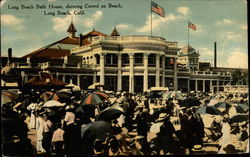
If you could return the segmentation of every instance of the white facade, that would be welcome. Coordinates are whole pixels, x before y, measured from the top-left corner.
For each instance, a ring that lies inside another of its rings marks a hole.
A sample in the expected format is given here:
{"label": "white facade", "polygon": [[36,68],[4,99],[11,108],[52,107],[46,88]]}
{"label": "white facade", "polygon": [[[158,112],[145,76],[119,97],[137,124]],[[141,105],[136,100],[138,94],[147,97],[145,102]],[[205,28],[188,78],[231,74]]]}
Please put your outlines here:
{"label": "white facade", "polygon": [[[95,76],[99,76],[99,80],[101,84],[106,85],[108,84],[105,78],[110,77],[114,77],[114,81],[117,85],[114,85],[116,91],[128,89],[129,92],[140,92],[148,90],[151,86],[161,87],[159,86],[166,87],[165,81],[167,77],[173,80],[173,86],[177,91],[177,81],[176,83],[177,75],[177,69],[176,63],[178,47],[176,42],[168,42],[163,38],[159,37],[143,36],[97,36],[91,38],[92,43],[89,45],[74,48],[70,51],[72,55],[81,55],[83,58],[83,62],[87,64],[92,64],[93,68],[96,72]],[[166,71],[170,72],[170,75],[166,75]],[[171,60],[173,60],[174,64],[170,64]]]}

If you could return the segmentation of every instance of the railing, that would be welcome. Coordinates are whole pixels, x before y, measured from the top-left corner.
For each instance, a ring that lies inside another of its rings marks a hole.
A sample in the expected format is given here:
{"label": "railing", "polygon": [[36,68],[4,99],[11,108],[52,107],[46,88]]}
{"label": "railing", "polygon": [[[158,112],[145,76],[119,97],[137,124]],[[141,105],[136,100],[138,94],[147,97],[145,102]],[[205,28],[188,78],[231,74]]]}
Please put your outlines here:
{"label": "railing", "polygon": [[216,72],[202,71],[194,71],[196,72],[192,72],[192,74],[199,75],[215,75],[220,76],[218,75],[225,76],[231,76],[231,73],[225,72]]}
{"label": "railing", "polygon": [[[97,36],[92,38],[92,42],[95,43],[104,41],[107,42],[118,42],[116,43],[125,42],[162,42],[162,44],[166,44],[170,47],[177,47],[177,42],[167,42],[164,38],[160,37],[146,36]],[[75,52],[84,49],[90,49],[92,48],[88,45],[84,45],[86,46],[76,47],[71,49],[71,52]]]}
{"label": "railing", "polygon": [[248,93],[248,87],[249,89],[248,85],[227,85],[225,86],[224,87],[224,91],[228,92],[237,93]]}

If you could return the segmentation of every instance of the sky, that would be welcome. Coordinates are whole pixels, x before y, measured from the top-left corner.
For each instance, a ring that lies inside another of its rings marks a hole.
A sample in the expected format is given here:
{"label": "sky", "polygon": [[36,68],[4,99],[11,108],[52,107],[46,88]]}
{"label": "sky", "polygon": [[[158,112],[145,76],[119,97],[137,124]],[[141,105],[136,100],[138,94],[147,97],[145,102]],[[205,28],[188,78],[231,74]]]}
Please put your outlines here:
{"label": "sky", "polygon": [[[13,49],[13,56],[21,57],[35,50],[66,37],[67,33],[66,31],[72,19],[77,30],[76,35],[83,34],[95,29],[106,34],[110,34],[115,25],[120,35],[151,35],[151,23],[150,0],[56,0],[1,0],[1,54],[7,54],[8,47]],[[217,66],[222,67],[248,68],[247,15],[247,2],[244,0],[152,0],[166,10],[164,18],[152,12],[152,30],[153,36],[159,36],[163,37],[168,41],[177,41],[180,48],[188,44],[188,21],[196,25],[197,29],[196,31],[189,29],[189,44],[197,50],[200,54],[200,61],[209,62],[213,65],[214,51],[214,42],[217,42]],[[72,15],[57,15],[58,9],[61,13],[69,11]],[[29,6],[33,4],[33,9],[22,9],[21,5]],[[48,9],[49,5],[57,6],[61,6],[64,8]],[[36,8],[37,5],[41,6],[45,5],[46,9]],[[84,12],[84,14],[75,15],[74,12]],[[119,8],[109,7],[109,4],[115,5]],[[65,8],[69,4],[75,8]],[[47,15],[54,11],[56,15]],[[90,7],[98,5],[96,8]]]}

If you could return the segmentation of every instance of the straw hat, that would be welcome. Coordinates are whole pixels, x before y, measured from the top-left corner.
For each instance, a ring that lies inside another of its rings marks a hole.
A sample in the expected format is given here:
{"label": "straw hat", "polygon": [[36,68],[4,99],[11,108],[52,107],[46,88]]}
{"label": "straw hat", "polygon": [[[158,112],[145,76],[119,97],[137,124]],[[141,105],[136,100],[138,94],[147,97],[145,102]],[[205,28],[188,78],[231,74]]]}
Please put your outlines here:
{"label": "straw hat", "polygon": [[204,150],[202,147],[202,145],[194,145],[194,147],[192,149],[193,152],[203,152]]}
{"label": "straw hat", "polygon": [[159,118],[164,118],[168,115],[166,113],[160,113]]}

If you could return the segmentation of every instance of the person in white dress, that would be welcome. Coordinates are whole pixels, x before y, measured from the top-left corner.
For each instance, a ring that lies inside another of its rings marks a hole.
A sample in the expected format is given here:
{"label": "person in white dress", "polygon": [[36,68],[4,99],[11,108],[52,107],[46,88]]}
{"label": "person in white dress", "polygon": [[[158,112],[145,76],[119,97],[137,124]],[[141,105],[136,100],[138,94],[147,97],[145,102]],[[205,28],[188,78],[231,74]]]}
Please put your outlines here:
{"label": "person in white dress", "polygon": [[219,141],[219,144],[221,147],[218,153],[221,154],[227,153],[222,149],[227,147],[227,145],[232,144],[231,126],[230,125],[228,122],[228,115],[225,115],[223,120],[222,123],[222,128],[221,133],[222,131],[222,136]]}
{"label": "person in white dress", "polygon": [[31,111],[31,115],[29,124],[29,128],[31,129],[35,129],[36,127],[36,121],[37,115],[36,117],[36,112],[38,108],[38,105],[35,99],[31,101],[33,102],[26,108]]}
{"label": "person in white dress", "polygon": [[37,129],[36,127],[37,133],[37,146],[36,148],[38,152],[46,152],[44,148],[42,146],[43,134],[43,130],[42,126],[44,122],[43,115],[43,113],[38,113],[37,124]]}

